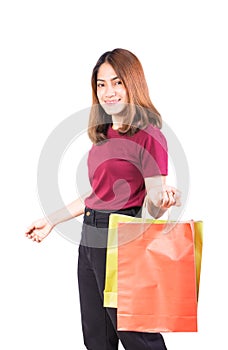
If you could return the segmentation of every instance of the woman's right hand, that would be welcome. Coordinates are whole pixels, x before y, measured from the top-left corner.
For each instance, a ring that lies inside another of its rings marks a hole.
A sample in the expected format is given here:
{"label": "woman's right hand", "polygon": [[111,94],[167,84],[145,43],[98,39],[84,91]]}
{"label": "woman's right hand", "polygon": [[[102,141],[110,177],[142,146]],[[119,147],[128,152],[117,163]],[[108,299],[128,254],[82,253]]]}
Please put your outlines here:
{"label": "woman's right hand", "polygon": [[41,243],[49,234],[53,228],[54,226],[49,223],[47,219],[43,218],[32,223],[27,229],[25,233],[26,237],[33,240],[35,242]]}

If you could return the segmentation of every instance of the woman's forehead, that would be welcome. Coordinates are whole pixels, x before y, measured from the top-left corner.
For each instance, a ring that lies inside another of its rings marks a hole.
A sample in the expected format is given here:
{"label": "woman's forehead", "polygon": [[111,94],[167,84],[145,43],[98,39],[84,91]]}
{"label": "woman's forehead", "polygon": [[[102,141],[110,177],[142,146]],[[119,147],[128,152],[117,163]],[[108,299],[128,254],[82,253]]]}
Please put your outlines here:
{"label": "woman's forehead", "polygon": [[97,80],[112,80],[117,78],[117,76],[116,72],[113,68],[109,63],[105,62],[99,68],[97,75]]}

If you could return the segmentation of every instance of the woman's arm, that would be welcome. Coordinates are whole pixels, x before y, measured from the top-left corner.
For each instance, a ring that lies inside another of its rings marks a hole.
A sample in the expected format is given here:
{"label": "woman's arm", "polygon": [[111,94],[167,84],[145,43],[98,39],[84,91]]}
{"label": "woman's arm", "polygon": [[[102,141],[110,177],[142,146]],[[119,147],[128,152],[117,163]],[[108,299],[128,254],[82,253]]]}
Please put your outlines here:
{"label": "woman's arm", "polygon": [[157,176],[149,178],[145,178],[145,184],[147,195],[148,200],[147,201],[147,210],[151,216],[157,219],[163,215],[171,206],[180,206],[181,204],[180,199],[181,195],[179,190],[166,184],[166,176]]}
{"label": "woman's arm", "polygon": [[82,215],[84,211],[85,206],[84,202],[84,198],[81,198],[81,197],[68,204],[67,206],[60,209],[53,213],[48,216],[48,219],[53,226],[53,227],[62,222],[67,221],[75,217]]}
{"label": "woman's arm", "polygon": [[53,228],[58,224],[71,219],[80,215],[83,214],[85,206],[84,201],[84,200],[87,195],[84,196],[79,198],[72,202],[68,205],[67,206],[62,208],[51,214],[45,218],[40,219],[32,223],[27,229],[25,235],[32,240],[40,243],[45,238],[49,235]]}

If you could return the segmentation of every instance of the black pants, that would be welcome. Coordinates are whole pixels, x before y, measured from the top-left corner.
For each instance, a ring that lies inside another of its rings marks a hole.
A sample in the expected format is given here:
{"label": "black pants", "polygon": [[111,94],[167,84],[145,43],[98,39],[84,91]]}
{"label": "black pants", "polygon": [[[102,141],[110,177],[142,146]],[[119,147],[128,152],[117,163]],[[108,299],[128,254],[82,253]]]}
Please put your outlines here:
{"label": "black pants", "polygon": [[[82,326],[85,346],[89,350],[118,350],[118,341],[120,340],[126,350],[167,350],[161,333],[152,333],[121,331],[117,331],[117,310],[114,308],[103,308],[103,294],[105,282],[106,253],[107,241],[107,230],[109,217],[110,213],[106,212],[99,212],[86,208],[84,218],[81,243],[79,247],[78,274],[79,290],[81,310]],[[134,208],[117,212],[127,215],[136,216],[140,208]]]}

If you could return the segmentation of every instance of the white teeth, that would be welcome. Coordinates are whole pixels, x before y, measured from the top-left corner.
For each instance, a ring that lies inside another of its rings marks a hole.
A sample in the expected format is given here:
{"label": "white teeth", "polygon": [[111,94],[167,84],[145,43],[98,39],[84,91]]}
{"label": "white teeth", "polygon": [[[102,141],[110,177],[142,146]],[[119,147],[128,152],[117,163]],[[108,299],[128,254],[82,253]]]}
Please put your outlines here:
{"label": "white teeth", "polygon": [[118,102],[118,100],[114,100],[112,101],[107,101],[104,103],[109,104],[114,104]]}

